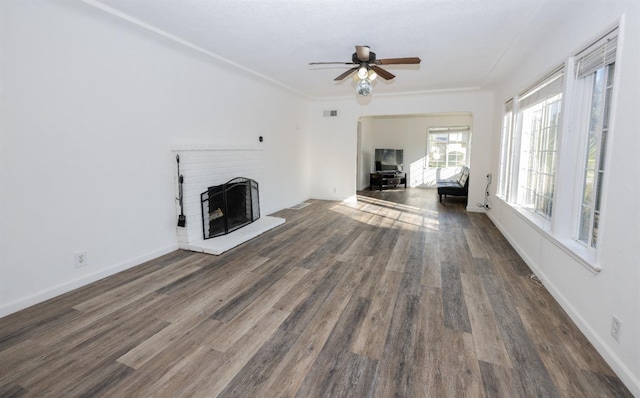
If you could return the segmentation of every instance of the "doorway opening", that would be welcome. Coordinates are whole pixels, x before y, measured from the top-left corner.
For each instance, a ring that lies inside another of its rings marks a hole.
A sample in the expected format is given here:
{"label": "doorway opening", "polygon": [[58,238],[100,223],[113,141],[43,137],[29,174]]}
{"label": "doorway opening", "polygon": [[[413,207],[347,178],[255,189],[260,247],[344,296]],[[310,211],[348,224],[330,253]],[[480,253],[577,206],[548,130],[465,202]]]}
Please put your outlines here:
{"label": "doorway opening", "polygon": [[433,113],[402,115],[364,116],[359,119],[357,139],[357,160],[356,189],[361,191],[369,188],[370,174],[376,170],[375,159],[375,149],[388,149],[403,150],[403,172],[406,173],[407,186],[413,188],[435,188],[436,179],[455,175],[463,165],[470,165],[473,120],[471,112],[450,112],[448,113]]}

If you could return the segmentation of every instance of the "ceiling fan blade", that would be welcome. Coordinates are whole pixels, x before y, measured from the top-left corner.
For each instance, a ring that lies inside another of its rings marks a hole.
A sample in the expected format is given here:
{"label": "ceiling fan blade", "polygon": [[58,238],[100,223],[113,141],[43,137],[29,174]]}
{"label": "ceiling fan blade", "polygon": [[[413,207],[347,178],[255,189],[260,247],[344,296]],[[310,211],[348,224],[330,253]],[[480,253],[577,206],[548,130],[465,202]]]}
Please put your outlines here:
{"label": "ceiling fan blade", "polygon": [[394,58],[380,59],[376,61],[376,64],[381,65],[405,64],[418,64],[421,62],[420,58],[416,57],[406,57],[404,58]]}
{"label": "ceiling fan blade", "polygon": [[332,64],[347,65],[353,65],[353,63],[351,62],[310,62],[309,65],[328,65]]}
{"label": "ceiling fan blade", "polygon": [[376,74],[386,80],[389,80],[394,78],[396,76],[391,73],[377,66],[373,65],[369,66],[372,70],[376,72]]}
{"label": "ceiling fan blade", "polygon": [[338,81],[342,80],[351,74],[359,68],[357,67],[353,67],[355,68],[352,68],[343,73],[334,79],[334,81]]}
{"label": "ceiling fan blade", "polygon": [[370,57],[370,47],[368,46],[356,46],[356,51],[358,60],[364,62],[368,62]]}

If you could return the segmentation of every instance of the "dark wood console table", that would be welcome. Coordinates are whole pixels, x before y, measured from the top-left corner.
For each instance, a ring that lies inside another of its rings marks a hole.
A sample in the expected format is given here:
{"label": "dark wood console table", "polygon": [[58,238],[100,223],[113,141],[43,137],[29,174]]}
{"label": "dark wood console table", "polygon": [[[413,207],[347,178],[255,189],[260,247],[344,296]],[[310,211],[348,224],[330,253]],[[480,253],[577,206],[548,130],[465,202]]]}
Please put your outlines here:
{"label": "dark wood console table", "polygon": [[404,185],[404,188],[407,188],[406,173],[400,172],[375,172],[370,174],[370,190],[378,189],[381,191],[385,188],[394,188],[400,185]]}

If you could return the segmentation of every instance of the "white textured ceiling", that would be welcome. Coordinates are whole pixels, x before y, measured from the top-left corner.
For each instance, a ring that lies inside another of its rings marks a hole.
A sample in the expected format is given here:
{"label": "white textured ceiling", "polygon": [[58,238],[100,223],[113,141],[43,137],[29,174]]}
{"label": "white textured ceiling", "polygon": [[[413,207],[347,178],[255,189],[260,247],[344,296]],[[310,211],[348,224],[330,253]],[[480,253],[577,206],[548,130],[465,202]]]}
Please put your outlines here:
{"label": "white textured ceiling", "polygon": [[277,0],[85,0],[91,4],[103,5],[206,50],[280,84],[314,98],[353,96],[354,80],[332,81],[349,66],[308,66],[311,61],[350,61],[355,45],[369,45],[379,58],[420,57],[423,62],[418,66],[384,66],[397,77],[390,81],[376,79],[373,95],[422,91],[487,87],[502,73],[517,62],[514,56],[522,46],[530,46],[536,35],[543,34],[550,15],[544,9],[547,0]]}

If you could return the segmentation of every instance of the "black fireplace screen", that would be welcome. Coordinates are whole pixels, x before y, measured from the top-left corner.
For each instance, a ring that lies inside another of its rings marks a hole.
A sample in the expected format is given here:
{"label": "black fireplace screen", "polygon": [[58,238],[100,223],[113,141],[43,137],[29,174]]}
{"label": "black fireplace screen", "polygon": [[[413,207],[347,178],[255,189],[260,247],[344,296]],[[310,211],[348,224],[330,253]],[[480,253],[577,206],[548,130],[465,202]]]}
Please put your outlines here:
{"label": "black fireplace screen", "polygon": [[203,225],[203,238],[207,239],[230,233],[257,220],[260,217],[258,183],[254,180],[240,177],[231,180],[224,184],[210,187],[206,191],[201,194],[201,205]]}

